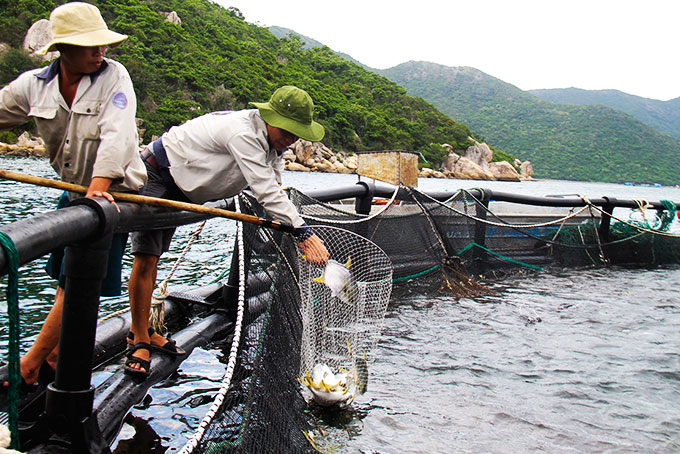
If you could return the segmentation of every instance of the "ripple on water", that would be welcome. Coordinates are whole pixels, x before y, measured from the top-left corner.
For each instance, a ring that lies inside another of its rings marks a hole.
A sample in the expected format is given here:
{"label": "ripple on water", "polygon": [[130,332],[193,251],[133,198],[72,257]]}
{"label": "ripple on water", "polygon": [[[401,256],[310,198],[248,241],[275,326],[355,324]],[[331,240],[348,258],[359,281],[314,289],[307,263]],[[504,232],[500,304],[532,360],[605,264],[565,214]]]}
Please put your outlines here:
{"label": "ripple on water", "polygon": [[[604,452],[627,453],[678,453],[680,447],[680,358],[680,303],[676,295],[680,284],[680,266],[645,269],[615,267],[599,269],[560,269],[487,283],[496,295],[471,299],[421,295],[397,297],[391,302],[371,369],[368,393],[359,397],[351,411],[322,420],[329,436],[329,445],[339,453],[577,453]],[[197,349],[183,364],[178,374],[163,385],[149,390],[150,399],[132,411],[118,444],[136,446],[149,452],[178,452],[211,403],[201,393],[213,395],[225,370],[222,350]],[[235,223],[213,220],[207,223],[198,246],[190,251],[172,283],[192,287],[212,281],[215,271],[228,267]],[[12,200],[19,209],[0,210],[0,223],[51,209],[59,191],[43,192],[31,189],[17,196],[23,185],[0,181],[0,195],[4,201]],[[53,284],[39,267],[22,269],[22,304],[33,321],[41,320],[53,296]],[[603,194],[632,199],[631,189],[612,185],[554,182],[521,183],[505,186],[500,182],[490,182],[501,190],[533,193],[549,185],[551,193],[586,193],[597,198]],[[55,176],[45,161],[3,160],[3,167],[49,177]],[[177,249],[164,258],[159,278],[163,279],[192,232],[190,227],[178,229]],[[680,199],[680,190],[671,188],[649,189],[638,197],[649,200]],[[103,312],[127,303],[114,300],[101,303]],[[41,323],[25,323],[27,340]],[[124,273],[129,273],[130,258],[126,257]],[[6,342],[6,332],[0,333],[0,342]],[[424,180],[423,185],[443,184]]]}

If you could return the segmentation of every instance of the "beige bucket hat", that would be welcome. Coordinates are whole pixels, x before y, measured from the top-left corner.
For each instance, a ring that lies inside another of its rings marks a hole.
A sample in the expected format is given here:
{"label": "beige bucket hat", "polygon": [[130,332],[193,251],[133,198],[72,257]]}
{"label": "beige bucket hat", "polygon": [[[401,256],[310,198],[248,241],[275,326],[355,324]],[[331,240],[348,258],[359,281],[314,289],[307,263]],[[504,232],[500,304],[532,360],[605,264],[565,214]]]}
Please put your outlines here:
{"label": "beige bucket hat", "polygon": [[49,51],[53,51],[56,44],[68,44],[87,47],[96,46],[107,46],[114,48],[127,38],[127,35],[120,34],[109,30],[101,15],[99,9],[93,5],[81,2],[70,2],[62,5],[54,9],[50,16],[52,39],[48,45],[36,52],[39,55],[43,55]]}

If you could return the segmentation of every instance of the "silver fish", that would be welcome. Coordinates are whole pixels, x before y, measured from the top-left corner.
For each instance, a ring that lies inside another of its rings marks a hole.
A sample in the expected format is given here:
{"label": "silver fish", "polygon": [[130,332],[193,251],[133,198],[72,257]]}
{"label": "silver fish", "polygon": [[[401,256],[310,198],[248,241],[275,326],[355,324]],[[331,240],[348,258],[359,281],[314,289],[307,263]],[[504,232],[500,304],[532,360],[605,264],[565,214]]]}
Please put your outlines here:
{"label": "silver fish", "polygon": [[339,372],[335,373],[325,364],[316,364],[311,373],[307,371],[304,377],[300,378],[301,382],[311,391],[314,400],[318,405],[326,407],[336,406],[340,408],[345,408],[353,402],[356,393],[354,381],[347,372]]}
{"label": "silver fish", "polygon": [[321,276],[312,279],[315,281],[324,284],[330,289],[332,296],[337,298],[347,304],[355,304],[359,296],[359,290],[356,281],[349,270],[351,263],[351,258],[348,258],[347,263],[343,265],[332,259],[328,260]]}

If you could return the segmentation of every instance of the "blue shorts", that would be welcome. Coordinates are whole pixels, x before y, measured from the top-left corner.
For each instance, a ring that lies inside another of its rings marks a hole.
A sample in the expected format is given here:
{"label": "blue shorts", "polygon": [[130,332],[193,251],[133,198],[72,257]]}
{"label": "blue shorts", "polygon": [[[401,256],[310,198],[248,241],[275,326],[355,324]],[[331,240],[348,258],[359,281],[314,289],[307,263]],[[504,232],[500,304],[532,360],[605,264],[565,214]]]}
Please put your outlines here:
{"label": "blue shorts", "polygon": [[[113,235],[111,247],[108,258],[107,272],[106,276],[102,282],[101,296],[119,296],[121,293],[122,258],[126,248],[128,235],[127,233],[119,233]],[[62,248],[52,252],[46,266],[46,271],[52,278],[57,279],[60,287],[65,288],[65,277],[62,272],[64,253],[64,249]],[[70,202],[68,195],[65,191],[59,198],[57,209],[66,207]]]}

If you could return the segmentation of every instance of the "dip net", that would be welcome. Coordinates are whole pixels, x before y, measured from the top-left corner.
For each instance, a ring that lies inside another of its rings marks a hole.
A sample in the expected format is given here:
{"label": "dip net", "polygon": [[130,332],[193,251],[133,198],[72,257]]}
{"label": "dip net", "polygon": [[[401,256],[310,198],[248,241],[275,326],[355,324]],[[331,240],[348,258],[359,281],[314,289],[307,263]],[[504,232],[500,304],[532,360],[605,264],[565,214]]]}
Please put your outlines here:
{"label": "dip net", "polygon": [[369,367],[374,361],[373,351],[379,339],[382,324],[392,288],[392,263],[388,256],[372,242],[352,232],[332,227],[318,226],[313,229],[324,242],[336,267],[346,268],[349,281],[340,283],[340,290],[336,292],[332,288],[337,282],[320,282],[321,278],[338,280],[321,266],[308,263],[304,260],[299,262],[300,270],[301,303],[303,326],[300,369],[300,377],[309,376],[316,365],[327,365],[331,371],[347,374],[354,387],[365,388]]}

